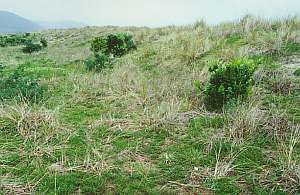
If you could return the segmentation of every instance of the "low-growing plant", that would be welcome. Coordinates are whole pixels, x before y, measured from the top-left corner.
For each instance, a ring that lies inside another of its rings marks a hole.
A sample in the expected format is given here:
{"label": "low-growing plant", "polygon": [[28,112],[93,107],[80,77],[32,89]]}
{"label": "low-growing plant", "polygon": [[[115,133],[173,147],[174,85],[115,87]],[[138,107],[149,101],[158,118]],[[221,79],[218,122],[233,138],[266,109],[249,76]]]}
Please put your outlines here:
{"label": "low-growing plant", "polygon": [[99,36],[101,37],[97,37],[93,39],[91,44],[91,48],[90,48],[92,52],[96,53],[100,52],[105,54],[108,55],[107,41],[107,37],[105,36]]}
{"label": "low-growing plant", "polygon": [[214,65],[209,68],[210,76],[208,83],[204,86],[205,104],[209,110],[221,110],[224,105],[244,99],[248,96],[252,85],[253,84],[252,79],[256,66],[253,60],[242,59],[238,59],[230,62],[226,64],[222,63],[218,63]]}
{"label": "low-growing plant", "polygon": [[94,56],[90,58],[85,61],[86,68],[89,70],[101,71],[106,68],[111,68],[113,64],[114,57],[120,57],[125,54],[130,50],[136,48],[132,35],[127,34],[123,33],[119,33],[115,34],[110,34],[106,36],[95,37],[91,44],[91,50],[94,54]]}
{"label": "low-growing plant", "polygon": [[27,34],[20,34],[4,35],[0,36],[0,47],[16,46],[23,45],[29,42],[31,42],[31,37],[29,33],[25,33]]}
{"label": "low-growing plant", "polygon": [[104,54],[105,53],[97,52],[99,53],[95,53],[94,56],[86,60],[85,63],[86,68],[91,71],[92,70],[99,72],[107,68],[111,68],[112,66],[113,59],[110,57]]}
{"label": "low-growing plant", "polygon": [[118,33],[116,34],[109,34],[107,38],[108,44],[108,51],[114,55],[119,57],[125,54],[129,51],[136,48],[132,35],[127,34],[123,33]]}
{"label": "low-growing plant", "polygon": [[48,45],[48,43],[46,39],[45,38],[41,38],[40,42],[43,48],[46,48]]}
{"label": "low-growing plant", "polygon": [[132,35],[124,33],[118,33],[114,34],[109,34],[106,36],[96,37],[92,42],[91,46],[91,50],[95,53],[101,52],[107,55],[113,54],[112,55],[119,57],[125,54],[129,51],[136,48]]}
{"label": "low-growing plant", "polygon": [[5,74],[3,70],[4,68],[1,69],[0,74],[1,78],[0,79],[0,101],[5,101],[15,99],[22,99],[23,101],[30,102],[36,102],[42,98],[44,93],[47,89],[46,85],[41,85],[38,81],[38,80],[34,78],[30,75],[25,72],[25,68],[24,65],[21,65],[11,73],[9,74]]}
{"label": "low-growing plant", "polygon": [[41,50],[42,50],[43,46],[41,44],[31,43],[33,42],[30,42],[26,43],[22,50],[24,53],[30,53],[37,52]]}
{"label": "low-growing plant", "polygon": [[298,43],[288,43],[283,46],[283,50],[285,53],[285,54],[289,55],[289,54],[291,55],[296,54],[300,52],[300,44]]}

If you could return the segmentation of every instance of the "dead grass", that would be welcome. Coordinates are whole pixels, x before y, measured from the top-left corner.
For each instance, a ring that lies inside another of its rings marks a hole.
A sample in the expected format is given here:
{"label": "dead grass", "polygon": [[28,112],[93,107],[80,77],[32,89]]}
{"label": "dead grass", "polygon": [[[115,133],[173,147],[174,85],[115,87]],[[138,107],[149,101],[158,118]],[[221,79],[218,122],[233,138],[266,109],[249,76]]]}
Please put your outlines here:
{"label": "dead grass", "polygon": [[264,122],[265,118],[265,113],[260,107],[260,103],[256,104],[258,103],[253,104],[249,104],[241,105],[235,109],[228,115],[228,119],[229,123],[228,123],[227,127],[229,131],[229,136],[234,140],[237,142],[241,142],[245,138],[252,135],[256,134],[260,131],[262,123]]}
{"label": "dead grass", "polygon": [[55,112],[47,109],[43,107],[40,107],[36,109],[25,103],[20,104],[16,103],[11,105],[3,104],[0,107],[0,118],[8,123],[9,123],[10,127],[12,131],[16,130],[25,140],[32,140],[37,141],[41,139],[46,143],[58,133],[62,128],[62,127],[59,123]]}

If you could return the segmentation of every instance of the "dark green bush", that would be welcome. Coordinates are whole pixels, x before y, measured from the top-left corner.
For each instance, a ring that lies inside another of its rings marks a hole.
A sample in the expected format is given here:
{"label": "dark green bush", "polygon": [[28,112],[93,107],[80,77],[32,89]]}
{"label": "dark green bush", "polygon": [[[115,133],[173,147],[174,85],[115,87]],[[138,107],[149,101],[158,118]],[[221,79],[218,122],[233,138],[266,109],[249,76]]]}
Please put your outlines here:
{"label": "dark green bush", "polygon": [[91,44],[91,48],[90,48],[93,53],[98,53],[100,52],[107,55],[109,54],[108,51],[107,41],[107,37],[103,36],[99,37],[94,38],[94,39]]}
{"label": "dark green bush", "polygon": [[98,72],[102,71],[102,70],[107,68],[111,68],[112,66],[113,59],[105,54],[100,52],[96,53],[95,53],[93,57],[85,61],[85,65],[88,70],[93,70]]}
{"label": "dark green bush", "polygon": [[31,42],[31,38],[30,34],[26,34],[28,33],[24,34],[20,34],[4,35],[0,36],[0,47],[16,46],[23,45],[29,42]]}
{"label": "dark green bush", "polygon": [[41,49],[42,51],[43,46],[41,44],[31,43],[33,42],[30,42],[26,43],[22,50],[24,53],[28,53],[39,52]]}
{"label": "dark green bush", "polygon": [[135,47],[135,45],[133,41],[133,37],[131,35],[122,33],[117,33],[119,34],[109,34],[107,38],[108,48],[108,52],[114,55],[115,56],[121,56],[125,54],[132,49],[136,48]]}
{"label": "dark green bush", "polygon": [[112,54],[114,56],[119,57],[125,54],[129,51],[136,48],[132,35],[131,35],[124,33],[117,33],[115,34],[109,34],[106,36],[96,37],[92,42],[91,46],[91,50],[95,53],[101,52],[102,53],[107,55],[111,55]]}
{"label": "dark green bush", "polygon": [[1,66],[0,71],[0,100],[3,101],[15,99],[17,99],[30,102],[36,102],[42,98],[44,93],[47,89],[48,88],[44,85],[39,84],[38,80],[32,77],[32,76],[25,72],[24,67],[25,69],[24,65],[21,65],[11,73],[9,74],[5,74],[3,66]]}
{"label": "dark green bush", "polygon": [[45,38],[41,38],[40,42],[42,46],[42,47],[46,48],[48,45],[48,43],[46,39]]}
{"label": "dark green bush", "polygon": [[209,110],[222,110],[223,106],[229,103],[246,98],[249,94],[251,87],[253,83],[252,78],[256,67],[254,61],[250,60],[240,59],[238,60],[234,60],[227,64],[220,63],[213,66],[209,68],[210,75],[209,82],[204,86],[205,102],[206,105]]}
{"label": "dark green bush", "polygon": [[89,59],[85,61],[86,68],[89,70],[101,71],[106,68],[111,68],[113,64],[114,57],[120,57],[125,54],[132,49],[136,48],[135,44],[131,35],[123,33],[118,33],[116,34],[110,34],[106,36],[102,36],[94,38],[91,44],[91,50],[94,54],[94,56]]}

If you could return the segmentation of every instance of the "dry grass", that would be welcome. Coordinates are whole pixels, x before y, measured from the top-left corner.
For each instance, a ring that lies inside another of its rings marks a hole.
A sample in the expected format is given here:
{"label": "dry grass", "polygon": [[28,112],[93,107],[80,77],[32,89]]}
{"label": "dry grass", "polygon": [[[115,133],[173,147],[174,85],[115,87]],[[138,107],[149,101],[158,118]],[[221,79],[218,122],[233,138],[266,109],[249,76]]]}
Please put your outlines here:
{"label": "dry grass", "polygon": [[20,104],[18,103],[8,105],[3,103],[0,107],[0,118],[7,123],[9,130],[13,131],[15,130],[26,140],[30,140],[37,141],[41,139],[46,143],[58,133],[62,128],[61,124],[59,123],[55,112],[48,110],[43,107],[39,107],[36,109],[25,103]]}
{"label": "dry grass", "polygon": [[246,138],[249,136],[259,133],[259,132],[263,123],[265,119],[265,113],[261,108],[260,103],[257,103],[253,104],[247,104],[240,106],[235,109],[228,115],[228,119],[229,123],[228,123],[227,127],[229,131],[229,136],[234,140],[237,142],[242,142],[244,138]]}

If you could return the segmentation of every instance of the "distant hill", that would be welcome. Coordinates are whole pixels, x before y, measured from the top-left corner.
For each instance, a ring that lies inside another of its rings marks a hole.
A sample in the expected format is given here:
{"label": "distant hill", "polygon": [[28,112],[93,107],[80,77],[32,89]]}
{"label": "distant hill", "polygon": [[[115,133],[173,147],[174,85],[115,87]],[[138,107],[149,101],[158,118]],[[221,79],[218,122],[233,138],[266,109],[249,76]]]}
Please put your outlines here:
{"label": "distant hill", "polygon": [[42,28],[37,24],[29,20],[10,12],[6,11],[0,11],[0,34],[12,33],[16,33],[29,32],[36,31]]}

